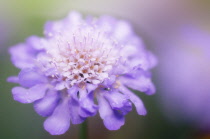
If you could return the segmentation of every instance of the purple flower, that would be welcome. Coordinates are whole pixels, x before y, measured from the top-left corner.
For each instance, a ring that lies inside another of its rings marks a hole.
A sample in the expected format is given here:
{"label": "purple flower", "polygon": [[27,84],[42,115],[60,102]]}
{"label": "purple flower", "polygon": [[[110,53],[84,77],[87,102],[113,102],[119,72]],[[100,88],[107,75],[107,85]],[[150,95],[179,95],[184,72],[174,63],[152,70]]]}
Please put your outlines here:
{"label": "purple flower", "polygon": [[144,48],[142,40],[134,34],[130,24],[122,20],[117,20],[111,17],[103,16],[98,19],[90,17],[83,20],[79,13],[71,12],[65,19],[58,21],[46,23],[44,32],[45,36],[44,38],[33,36],[29,37],[26,42],[15,46],[10,49],[11,59],[15,66],[21,69],[18,76],[8,78],[9,82],[19,83],[21,86],[12,88],[12,93],[15,100],[24,103],[34,103],[34,109],[39,115],[48,117],[44,123],[44,127],[51,135],[57,135],[65,133],[70,126],[70,120],[72,124],[81,124],[87,117],[94,116],[98,111],[104,122],[104,125],[110,130],[118,130],[124,123],[124,116],[132,110],[132,103],[134,104],[139,115],[146,115],[146,110],[141,99],[131,92],[128,88],[132,88],[139,91],[147,93],[149,96],[155,92],[154,84],[152,84],[149,70],[156,64],[156,60],[152,54]]}

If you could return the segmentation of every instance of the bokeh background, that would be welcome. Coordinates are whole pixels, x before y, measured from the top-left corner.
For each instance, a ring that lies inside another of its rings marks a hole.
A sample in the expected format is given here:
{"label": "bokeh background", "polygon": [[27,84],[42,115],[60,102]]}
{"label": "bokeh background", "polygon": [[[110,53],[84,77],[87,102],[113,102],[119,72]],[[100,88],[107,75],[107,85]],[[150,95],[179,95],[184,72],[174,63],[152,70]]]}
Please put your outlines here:
{"label": "bokeh background", "polygon": [[69,11],[75,10],[80,12],[85,15],[92,15],[96,16],[105,15],[110,15],[118,18],[127,20],[132,23],[135,31],[144,41],[146,46],[156,55],[159,60],[158,66],[153,69],[153,80],[157,88],[156,94],[152,96],[147,96],[144,94],[136,92],[143,100],[148,111],[147,116],[143,117],[136,114],[135,110],[126,116],[126,123],[119,131],[108,131],[104,126],[98,115],[88,119],[89,133],[89,138],[94,139],[156,139],[210,139],[210,9],[210,0],[112,0],[0,0],[0,139],[77,139],[79,132],[79,125],[71,125],[70,129],[66,134],[58,136],[50,136],[43,128],[43,123],[44,119],[36,114],[31,104],[22,104],[13,100],[11,93],[11,88],[15,85],[6,82],[6,77],[18,74],[19,71],[11,64],[8,52],[8,48],[18,43],[23,42],[29,35],[37,35],[42,36],[43,26],[46,21],[60,19],[66,16]]}

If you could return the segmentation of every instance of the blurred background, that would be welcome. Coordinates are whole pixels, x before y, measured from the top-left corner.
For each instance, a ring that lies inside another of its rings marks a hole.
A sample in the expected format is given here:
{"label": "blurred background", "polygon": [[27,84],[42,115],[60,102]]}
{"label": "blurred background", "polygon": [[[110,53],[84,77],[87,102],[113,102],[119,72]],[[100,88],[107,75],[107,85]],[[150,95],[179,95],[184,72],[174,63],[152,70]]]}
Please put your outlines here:
{"label": "blurred background", "polygon": [[129,139],[127,138],[137,139],[210,139],[210,9],[210,0],[126,0],[29,0],[0,0],[0,99],[0,139],[29,139],[77,139],[79,132],[79,125],[71,125],[70,129],[66,134],[58,136],[50,136],[43,128],[43,123],[44,119],[36,114],[31,104],[22,104],[13,100],[11,93],[11,88],[15,85],[6,82],[7,77],[13,75],[17,75],[19,71],[11,64],[8,52],[8,48],[18,43],[23,42],[29,35],[37,35],[42,36],[44,23],[49,20],[54,20],[61,19],[67,15],[69,11],[75,10],[80,12],[85,15],[91,15],[95,16],[108,15],[127,20],[132,23],[135,31],[144,41],[146,46],[156,55],[159,60],[158,66],[153,69],[153,80],[157,88],[156,94],[152,96],[147,96],[144,94],[136,92],[143,100],[148,111],[147,117],[138,116],[134,110],[126,116],[126,123],[119,131],[107,131],[98,115],[88,119],[89,131],[89,137],[92,139]]}

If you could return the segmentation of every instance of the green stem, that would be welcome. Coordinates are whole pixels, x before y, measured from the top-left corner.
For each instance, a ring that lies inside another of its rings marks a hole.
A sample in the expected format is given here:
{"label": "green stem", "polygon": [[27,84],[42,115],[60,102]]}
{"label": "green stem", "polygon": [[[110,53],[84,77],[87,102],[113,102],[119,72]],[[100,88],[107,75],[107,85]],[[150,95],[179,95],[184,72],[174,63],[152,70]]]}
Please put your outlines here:
{"label": "green stem", "polygon": [[80,131],[80,136],[79,134],[80,138],[81,139],[88,139],[88,126],[87,119],[81,124]]}

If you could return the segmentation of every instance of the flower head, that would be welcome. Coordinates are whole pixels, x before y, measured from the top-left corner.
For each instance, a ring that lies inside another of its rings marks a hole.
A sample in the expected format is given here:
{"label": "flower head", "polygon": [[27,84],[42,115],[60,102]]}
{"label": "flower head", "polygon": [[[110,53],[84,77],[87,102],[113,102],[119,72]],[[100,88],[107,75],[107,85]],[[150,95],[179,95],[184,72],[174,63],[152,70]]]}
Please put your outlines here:
{"label": "flower head", "polygon": [[[64,19],[59,21],[46,23],[44,32],[45,36],[44,38],[33,36],[28,38],[25,43],[19,44],[10,49],[10,53],[12,57],[12,61],[16,67],[22,69],[17,77],[9,77],[8,81],[19,83],[20,87],[14,87],[12,91],[14,99],[23,103],[34,103],[35,111],[42,116],[48,117],[44,123],[44,127],[50,134],[55,135],[66,133],[70,125],[70,121],[74,124],[81,124],[87,117],[94,116],[99,110],[100,116],[103,119],[105,127],[111,130],[118,130],[124,123],[124,116],[132,110],[132,101],[136,108],[139,115],[146,115],[146,110],[141,100],[127,88],[131,88],[149,94],[154,94],[155,89],[152,83],[149,70],[156,64],[156,60],[152,54],[144,48],[143,44],[140,38],[135,35],[129,23],[121,20],[119,21],[111,17],[103,16],[98,19],[90,17],[83,19],[79,13],[72,12]],[[96,98],[97,102],[94,101]]]}

